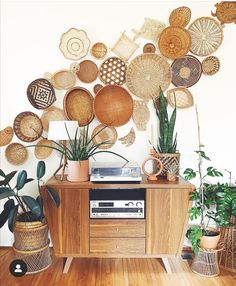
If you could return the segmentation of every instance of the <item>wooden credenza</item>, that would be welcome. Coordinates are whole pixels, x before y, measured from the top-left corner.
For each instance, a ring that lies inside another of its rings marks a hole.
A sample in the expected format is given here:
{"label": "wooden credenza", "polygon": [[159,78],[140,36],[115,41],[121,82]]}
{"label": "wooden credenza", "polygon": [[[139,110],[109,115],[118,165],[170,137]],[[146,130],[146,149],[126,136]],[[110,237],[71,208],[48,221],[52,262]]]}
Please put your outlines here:
{"label": "wooden credenza", "polygon": [[[43,197],[46,217],[48,222],[55,255],[66,258],[66,260],[63,272],[67,272],[74,257],[145,257],[162,258],[167,272],[171,272],[167,258],[175,257],[181,254],[181,252],[188,222],[188,210],[191,205],[188,194],[194,190],[194,186],[180,178],[177,182],[169,182],[163,178],[155,182],[149,182],[144,178],[140,184],[129,183],[127,184],[95,183],[89,182],[75,183],[53,179],[49,180],[46,184],[54,189],[58,194],[61,200],[61,204],[59,208],[55,207],[45,191],[45,186],[41,186],[41,193]],[[118,189],[145,188],[146,195],[146,215],[144,219],[90,219],[89,210],[89,195],[90,189],[101,189]]]}

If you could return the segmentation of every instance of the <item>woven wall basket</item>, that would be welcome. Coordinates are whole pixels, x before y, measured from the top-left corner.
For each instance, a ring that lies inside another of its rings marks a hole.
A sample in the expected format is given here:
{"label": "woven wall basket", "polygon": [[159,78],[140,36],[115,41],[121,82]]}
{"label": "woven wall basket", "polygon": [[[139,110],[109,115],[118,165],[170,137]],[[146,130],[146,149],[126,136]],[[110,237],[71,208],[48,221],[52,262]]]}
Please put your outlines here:
{"label": "woven wall basket", "polygon": [[[180,153],[172,153],[174,154],[168,153],[159,153],[155,156],[162,162],[163,166],[163,169],[161,173],[160,172],[160,176],[167,176],[167,172],[171,165],[172,166],[176,166],[179,171],[180,157]],[[154,171],[156,170],[158,166],[156,166],[155,160],[153,165]],[[178,176],[178,171],[176,173]]]}

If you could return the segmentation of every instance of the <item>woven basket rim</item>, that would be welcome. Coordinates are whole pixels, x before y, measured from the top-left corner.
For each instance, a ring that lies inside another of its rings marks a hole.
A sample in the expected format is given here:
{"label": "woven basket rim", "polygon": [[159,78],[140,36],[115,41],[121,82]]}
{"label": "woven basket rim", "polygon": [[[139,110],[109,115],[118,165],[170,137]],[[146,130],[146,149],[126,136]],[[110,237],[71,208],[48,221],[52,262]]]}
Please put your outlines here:
{"label": "woven basket rim", "polygon": [[20,250],[16,248],[15,249],[15,244],[14,242],[13,247],[14,251],[18,253],[31,255],[32,254],[43,251],[44,250],[48,247],[49,247],[50,242],[49,238],[47,244],[43,247],[33,250]]}

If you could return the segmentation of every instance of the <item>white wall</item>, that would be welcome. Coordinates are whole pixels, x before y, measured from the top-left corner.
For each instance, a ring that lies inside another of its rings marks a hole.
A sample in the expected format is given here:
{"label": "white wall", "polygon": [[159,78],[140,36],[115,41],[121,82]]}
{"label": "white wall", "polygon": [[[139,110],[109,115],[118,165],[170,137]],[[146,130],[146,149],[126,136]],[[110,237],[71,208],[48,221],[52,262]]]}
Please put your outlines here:
{"label": "white wall", "polygon": [[[37,78],[42,77],[45,72],[54,72],[63,68],[69,68],[71,61],[64,58],[59,48],[60,37],[64,32],[73,27],[86,31],[92,43],[101,41],[112,47],[122,31],[126,31],[128,35],[132,36],[131,29],[141,27],[144,17],[158,19],[168,24],[168,18],[171,11],[178,6],[185,5],[192,9],[192,19],[203,16],[210,16],[211,10],[215,10],[214,5],[217,1],[111,1],[45,1],[9,1],[1,1],[1,108],[0,115],[1,123],[0,130],[12,124],[16,115],[21,112],[29,110],[41,115],[42,111],[34,109],[29,102],[26,95],[26,89],[30,82]],[[225,168],[233,172],[233,177],[236,178],[235,133],[235,108],[236,104],[235,81],[236,24],[225,25],[223,43],[215,53],[221,62],[220,71],[212,77],[203,75],[199,82],[190,89],[198,106],[200,117],[202,142],[206,147],[206,151],[212,160],[212,165],[221,169]],[[196,162],[193,151],[197,149],[197,135],[195,113],[194,108],[179,110],[177,116],[178,148],[181,153],[181,168],[192,167]],[[128,148],[117,142],[113,149],[125,156],[131,161],[137,161],[140,165],[147,155],[148,145],[146,140],[150,137],[151,121],[154,126],[155,138],[157,138],[155,113],[150,102],[151,118],[146,132],[137,131],[135,127],[137,138],[135,144]],[[8,163],[5,158],[5,147],[1,147],[1,168],[8,172],[15,169],[27,169],[29,175],[33,176],[37,161],[33,154],[33,150],[29,148],[30,157],[26,163],[18,168]],[[54,154],[46,160],[47,168],[47,174],[46,179],[50,177],[59,163],[59,157]],[[12,235],[5,226],[0,231],[0,245],[12,245]],[[124,136],[135,124],[131,121],[127,124],[117,129],[119,137]],[[61,106],[65,91],[56,91],[57,99],[56,105]],[[113,161],[118,159],[104,154],[96,159]],[[136,54],[142,53],[142,46],[148,41],[139,39],[140,48]],[[26,191],[33,195],[37,193],[36,188],[32,187]],[[85,85],[78,82],[78,85],[85,86],[92,92],[93,84]],[[95,126],[99,123],[94,120],[91,125]],[[18,138],[14,136],[14,141],[19,142]],[[102,61],[97,61],[98,66]]]}

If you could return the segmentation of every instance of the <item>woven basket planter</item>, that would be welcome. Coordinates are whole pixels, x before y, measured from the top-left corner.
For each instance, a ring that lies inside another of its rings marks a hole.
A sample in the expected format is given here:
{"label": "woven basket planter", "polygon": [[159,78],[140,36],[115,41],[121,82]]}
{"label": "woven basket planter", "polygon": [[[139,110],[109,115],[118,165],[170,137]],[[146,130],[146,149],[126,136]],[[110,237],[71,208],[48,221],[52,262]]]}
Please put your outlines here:
{"label": "woven basket planter", "polygon": [[224,246],[224,247],[219,256],[219,266],[229,271],[236,272],[236,218],[232,216],[231,221],[233,225],[229,227],[222,227],[220,231],[221,231],[221,238],[219,243]]}
{"label": "woven basket planter", "polygon": [[[180,158],[180,153],[159,153],[155,156],[161,161],[163,165],[163,169],[161,173],[160,172],[160,176],[167,176],[167,172],[171,165],[172,166],[176,166],[177,168],[177,170],[179,170]],[[154,167],[153,165],[154,172],[157,168],[155,161],[154,162]],[[179,171],[177,171],[176,174],[177,176],[179,173]]]}
{"label": "woven basket planter", "polygon": [[14,233],[14,240],[15,238],[14,246],[16,249],[24,251],[32,250],[36,250],[46,246],[48,242],[48,226],[46,222],[47,221],[39,222],[41,221],[31,222],[19,222],[17,221],[15,226]]}

